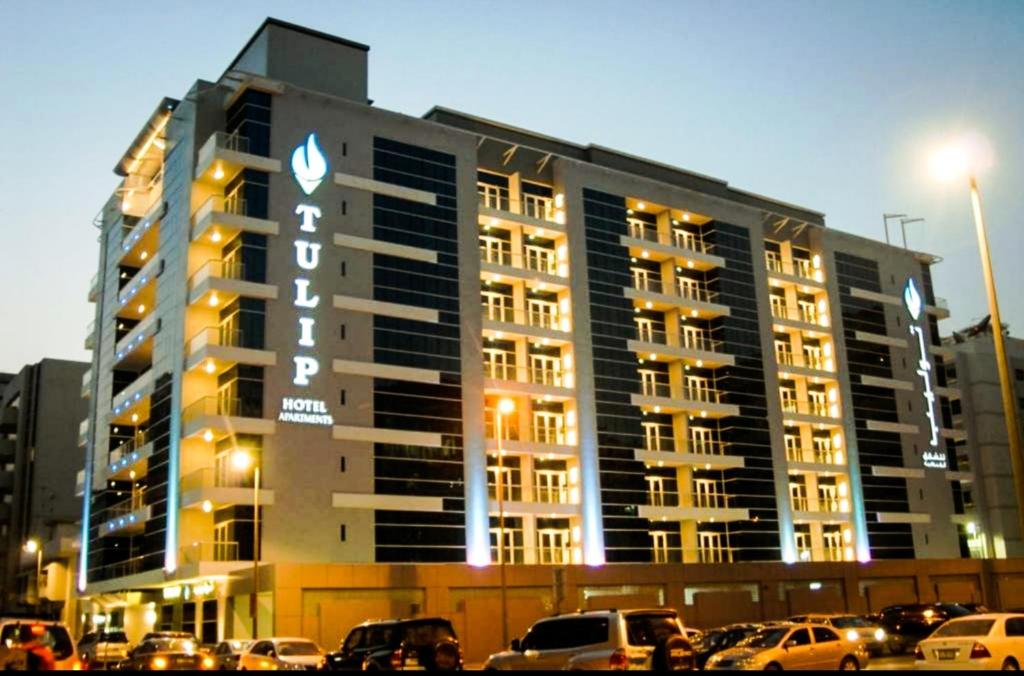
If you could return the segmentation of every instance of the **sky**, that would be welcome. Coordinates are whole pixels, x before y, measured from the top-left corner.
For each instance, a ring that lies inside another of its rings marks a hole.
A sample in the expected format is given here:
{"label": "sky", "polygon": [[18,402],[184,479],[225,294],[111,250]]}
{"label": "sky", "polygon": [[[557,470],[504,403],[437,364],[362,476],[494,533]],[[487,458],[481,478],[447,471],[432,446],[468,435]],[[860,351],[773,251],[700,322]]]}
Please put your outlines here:
{"label": "sky", "polygon": [[936,182],[928,175],[927,160],[934,148],[965,133],[981,134],[994,150],[991,166],[979,174],[1004,322],[1024,337],[1024,233],[1017,201],[1024,186],[1024,2],[1014,0],[862,2],[691,0],[464,2],[331,1],[221,3],[181,1],[172,6],[133,2],[0,2],[0,145],[0,371],[15,371],[44,357],[88,360],[83,342],[95,308],[87,300],[88,284],[98,265],[98,233],[91,222],[118,182],[112,169],[163,95],[180,99],[196,79],[215,80],[267,15],[370,45],[370,96],[378,107],[418,116],[437,104],[580,143],[591,142],[726,180],[735,187],[823,211],[827,226],[884,241],[882,212],[897,212],[927,219],[907,226],[909,246],[944,258],[932,271],[937,295],[948,298],[953,317],[940,325],[946,334],[988,314],[966,184]]}

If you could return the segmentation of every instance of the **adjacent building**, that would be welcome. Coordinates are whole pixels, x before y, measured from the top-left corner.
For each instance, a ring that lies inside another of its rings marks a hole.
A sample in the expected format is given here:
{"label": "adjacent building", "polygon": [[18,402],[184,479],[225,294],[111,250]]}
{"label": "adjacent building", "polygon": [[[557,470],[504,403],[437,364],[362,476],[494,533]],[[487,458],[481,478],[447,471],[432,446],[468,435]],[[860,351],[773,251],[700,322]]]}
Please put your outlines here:
{"label": "adjacent building", "polygon": [[[828,229],[822,213],[735,188],[726,182],[595,145],[584,146],[439,107],[418,118],[376,108],[368,98],[368,46],[268,19],[215,83],[199,80],[182,98],[161,100],[114,169],[123,180],[102,211],[99,270],[90,291],[97,317],[88,339],[95,357],[83,390],[90,404],[81,439],[87,450],[78,589],[102,619],[138,632],[151,626],[193,629],[205,640],[247,633],[253,556],[260,558],[261,626],[294,633],[360,595],[357,572],[328,576],[324,564],[376,564],[376,576],[394,576],[395,608],[422,609],[402,570],[444,563],[485,567],[503,560],[523,571],[570,565],[668,564],[658,570],[749,562],[837,562],[970,556],[967,525],[978,519],[962,497],[975,489],[975,476],[957,454],[965,435],[941,414],[959,394],[946,380],[938,320],[949,315],[930,283],[934,257]],[[299,597],[277,593],[286,578],[305,591]]]}
{"label": "adjacent building", "polygon": [[[982,555],[1000,558],[1024,556],[1024,542],[1021,535],[1008,440],[990,320],[987,318],[944,339],[944,346],[952,352],[953,358],[947,367],[947,376],[962,395],[951,402],[950,410],[946,412],[955,427],[964,431],[970,441],[960,449],[958,460],[963,469],[971,469],[977,480],[976,488],[963,493],[964,504],[972,506],[979,519],[968,523],[970,546]],[[1024,341],[1006,335],[1005,340],[1010,375],[1014,389],[1014,401],[1018,408],[1018,420],[1024,419]]]}
{"label": "adjacent building", "polygon": [[81,465],[81,451],[78,444],[78,425],[86,414],[87,406],[80,394],[83,375],[87,372],[88,363],[45,359],[36,364],[27,365],[18,374],[0,374],[0,548],[0,612],[41,612],[48,616],[57,616],[66,609],[65,620],[75,615],[73,562],[78,544],[77,524],[81,514],[81,497],[76,492],[76,474]]}

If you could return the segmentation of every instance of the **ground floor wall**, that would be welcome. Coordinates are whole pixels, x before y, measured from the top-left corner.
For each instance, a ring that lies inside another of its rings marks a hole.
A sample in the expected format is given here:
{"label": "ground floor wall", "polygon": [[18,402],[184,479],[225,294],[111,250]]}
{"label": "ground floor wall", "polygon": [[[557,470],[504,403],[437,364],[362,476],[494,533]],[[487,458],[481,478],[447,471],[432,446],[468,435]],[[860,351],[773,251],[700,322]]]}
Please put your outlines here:
{"label": "ground floor wall", "polygon": [[[776,619],[812,611],[873,612],[893,603],[942,601],[983,603],[993,609],[1024,609],[1024,560],[954,560],[839,563],[688,565],[608,565],[600,568],[535,566],[518,566],[507,569],[509,635],[521,636],[533,621],[553,613],[584,609],[664,606],[678,609],[688,627],[708,628],[732,622]],[[499,571],[496,567],[476,568],[456,564],[426,565],[265,564],[260,571],[259,632],[262,636],[305,636],[334,651],[351,627],[367,619],[441,615],[452,619],[469,663],[478,663],[501,648]],[[112,594],[87,600],[87,617],[102,611],[101,606],[120,606],[129,636],[156,628],[192,630],[204,640],[251,636],[251,570],[245,569],[219,580],[195,582],[127,595]]]}

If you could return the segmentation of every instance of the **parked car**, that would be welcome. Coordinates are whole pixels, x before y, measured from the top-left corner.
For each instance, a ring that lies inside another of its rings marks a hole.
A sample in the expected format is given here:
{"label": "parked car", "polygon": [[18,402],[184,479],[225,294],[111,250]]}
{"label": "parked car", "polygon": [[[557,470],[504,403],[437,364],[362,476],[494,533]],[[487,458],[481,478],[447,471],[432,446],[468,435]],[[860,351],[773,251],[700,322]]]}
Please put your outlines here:
{"label": "parked car", "polygon": [[112,631],[98,631],[86,633],[79,641],[77,648],[82,663],[87,669],[101,668],[119,663],[127,658],[130,644],[124,632],[119,630]]}
{"label": "parked car", "polygon": [[154,639],[179,639],[188,640],[192,642],[194,646],[199,646],[200,643],[193,633],[188,632],[178,631],[156,631],[146,633],[139,642],[141,644],[142,642]]}
{"label": "parked car", "polygon": [[52,657],[54,668],[60,670],[78,670],[82,667],[75,646],[64,623],[46,620],[5,618],[0,620],[0,670],[33,670],[39,668],[36,664],[38,657],[37,651],[46,652]]}
{"label": "parked car", "polygon": [[352,628],[337,651],[327,656],[329,668],[337,670],[461,670],[463,666],[462,651],[451,622],[443,617],[369,621]]}
{"label": "parked car", "polygon": [[852,641],[836,632],[833,628],[822,625],[796,624],[762,629],[742,641],[736,646],[713,655],[708,661],[705,668],[709,670],[785,670],[795,669],[828,670],[858,670],[866,667],[870,659],[868,651],[860,640]]}
{"label": "parked car", "polygon": [[246,651],[253,642],[249,640],[227,640],[221,642],[214,647],[210,654],[214,661],[215,668],[221,670],[235,670],[241,654]]}
{"label": "parked car", "polygon": [[755,633],[762,627],[756,624],[734,624],[723,627],[712,629],[704,632],[701,638],[693,643],[697,668],[704,669],[706,663],[711,656],[726,649],[731,648],[747,637]]}
{"label": "parked car", "polygon": [[237,670],[309,670],[326,668],[326,659],[324,651],[315,643],[305,638],[274,637],[253,641],[246,651],[241,654],[237,662]]}
{"label": "parked car", "polygon": [[666,671],[695,669],[694,650],[683,634],[683,627],[674,609],[583,611],[546,618],[535,623],[521,640],[513,639],[509,650],[491,655],[484,665],[485,669],[518,670],[615,670],[636,669]]}
{"label": "parked car", "polygon": [[1024,665],[1024,614],[990,613],[951,619],[940,626],[927,638],[918,643],[915,652],[915,665],[918,669],[935,670],[943,669],[956,670],[1020,670]]}
{"label": "parked car", "polygon": [[214,659],[198,650],[198,644],[193,640],[186,638],[175,638],[160,637],[143,640],[129,652],[128,657],[119,664],[119,670],[136,671],[154,670],[163,671],[179,670],[184,671],[209,670],[215,667]]}
{"label": "parked car", "polygon": [[796,623],[804,623],[821,624],[832,627],[851,640],[862,640],[873,657],[881,655],[884,651],[888,635],[877,623],[860,616],[849,614],[809,614],[791,617],[789,621]]}
{"label": "parked car", "polygon": [[902,654],[914,646],[921,640],[927,637],[947,620],[970,615],[971,611],[957,604],[949,603],[933,603],[931,604],[912,604],[888,606],[878,614],[878,624],[888,633],[887,646],[894,655]]}

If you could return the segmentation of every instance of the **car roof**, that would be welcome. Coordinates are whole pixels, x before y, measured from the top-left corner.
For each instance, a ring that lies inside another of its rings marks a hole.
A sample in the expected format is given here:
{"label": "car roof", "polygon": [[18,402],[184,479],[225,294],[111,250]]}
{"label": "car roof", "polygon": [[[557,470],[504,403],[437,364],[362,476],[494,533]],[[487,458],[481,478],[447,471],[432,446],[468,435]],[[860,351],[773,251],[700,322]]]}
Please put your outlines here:
{"label": "car roof", "polygon": [[984,619],[990,619],[994,620],[1006,618],[1024,617],[1024,613],[1000,613],[992,612],[994,613],[974,614],[951,619],[949,622],[957,622]]}
{"label": "car roof", "polygon": [[678,612],[670,608],[638,608],[634,609],[580,609],[576,611],[556,614],[537,621],[556,619],[561,619],[573,617],[617,614],[622,615],[649,614],[669,615],[678,617]]}
{"label": "car roof", "polygon": [[301,642],[316,643],[308,638],[300,637],[268,637],[266,638],[256,639],[259,641],[268,641],[275,642],[288,641]]}
{"label": "car roof", "polygon": [[450,620],[443,617],[436,616],[432,617],[412,618],[384,619],[380,619],[366,620],[356,627],[362,627],[382,625],[394,625],[406,623],[444,622],[451,624]]}

